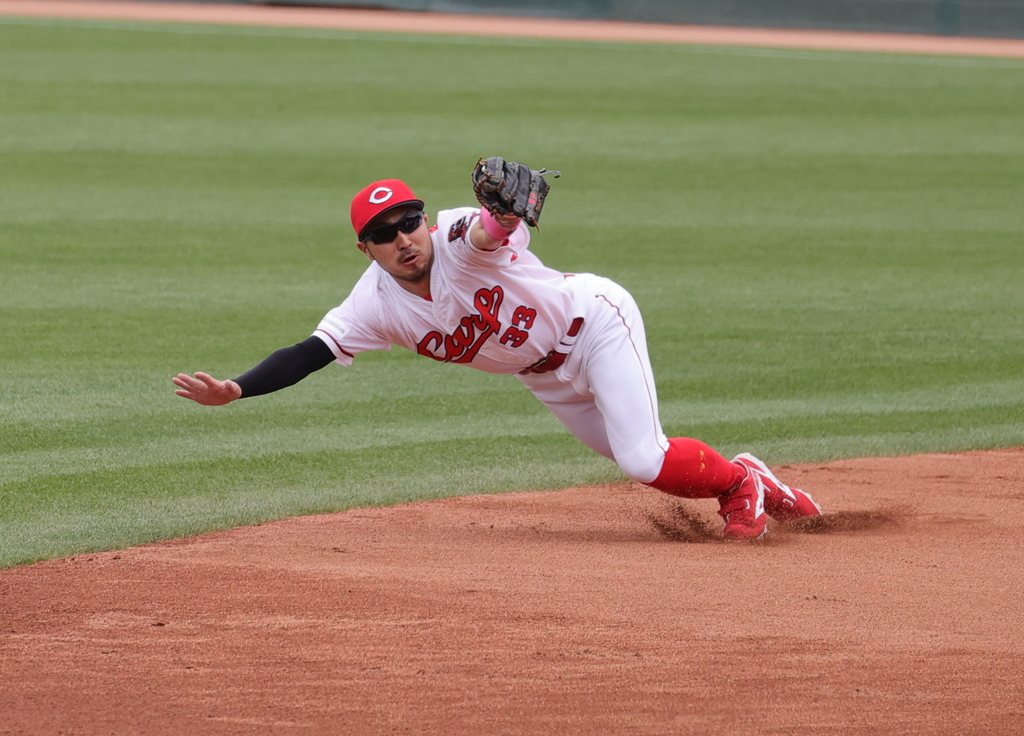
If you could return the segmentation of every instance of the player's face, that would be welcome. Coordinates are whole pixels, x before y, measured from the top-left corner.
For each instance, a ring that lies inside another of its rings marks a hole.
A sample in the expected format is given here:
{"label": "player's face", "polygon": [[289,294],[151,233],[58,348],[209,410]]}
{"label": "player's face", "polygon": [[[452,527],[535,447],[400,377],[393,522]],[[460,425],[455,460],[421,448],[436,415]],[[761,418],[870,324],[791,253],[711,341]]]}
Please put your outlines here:
{"label": "player's face", "polygon": [[[399,224],[394,233],[394,239],[384,242],[360,241],[356,245],[368,258],[376,262],[406,289],[422,296],[429,296],[429,280],[433,259],[433,248],[425,214],[411,207],[403,207],[382,215],[379,221],[372,223],[371,232],[383,226]],[[419,225],[410,233],[403,232],[413,221],[404,218],[414,218],[421,214]]]}

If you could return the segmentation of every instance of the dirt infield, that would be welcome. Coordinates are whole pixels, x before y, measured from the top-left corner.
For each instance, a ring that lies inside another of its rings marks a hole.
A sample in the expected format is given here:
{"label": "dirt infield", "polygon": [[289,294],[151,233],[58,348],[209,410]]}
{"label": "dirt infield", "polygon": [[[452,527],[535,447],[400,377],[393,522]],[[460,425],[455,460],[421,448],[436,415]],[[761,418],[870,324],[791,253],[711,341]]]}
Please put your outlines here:
{"label": "dirt infield", "polygon": [[[1024,449],[855,461],[776,468],[782,479],[812,491],[828,513],[810,525],[773,525],[767,539],[753,544],[723,544],[713,502],[681,502],[634,484],[464,498],[301,518],[121,551],[75,557],[0,571],[0,734],[845,734],[1024,734]],[[236,6],[0,0],[0,14],[346,28],[404,31],[638,40],[634,24],[542,22],[396,13]],[[649,41],[812,48],[877,49],[1024,58],[1024,42],[652,26]]]}
{"label": "dirt infield", "polygon": [[1024,732],[1024,572],[1024,449],[991,452],[857,460],[776,469],[782,479],[813,490],[829,514],[806,529],[775,526],[765,540],[751,544],[720,543],[713,502],[679,502],[644,487],[630,485],[473,497],[301,518],[121,551],[50,561],[0,572],[0,734],[292,734],[1018,734]]}

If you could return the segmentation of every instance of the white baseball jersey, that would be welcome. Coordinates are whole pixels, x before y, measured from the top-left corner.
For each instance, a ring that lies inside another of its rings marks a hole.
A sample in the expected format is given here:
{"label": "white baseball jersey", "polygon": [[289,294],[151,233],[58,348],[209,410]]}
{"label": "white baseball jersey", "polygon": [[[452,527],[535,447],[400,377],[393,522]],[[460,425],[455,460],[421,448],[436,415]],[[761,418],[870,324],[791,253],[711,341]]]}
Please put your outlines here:
{"label": "white baseball jersey", "polygon": [[376,263],[371,264],[342,304],[325,315],[315,332],[332,350],[339,364],[349,365],[356,354],[369,350],[388,350],[395,344],[439,361],[466,364],[489,373],[518,373],[546,356],[567,333],[574,317],[574,297],[563,273],[546,267],[528,249],[531,234],[522,223],[506,245],[494,251],[480,251],[469,242],[469,229],[480,210],[461,208],[440,212],[431,233],[434,256],[430,279],[430,301],[407,291]]}
{"label": "white baseball jersey", "polygon": [[[428,300],[410,293],[376,263],[371,264],[342,304],[326,315],[314,333],[331,348],[338,364],[351,365],[354,355],[369,350],[389,350],[393,343],[442,362],[463,363],[487,372],[513,374],[562,421],[573,434],[598,453],[615,460],[627,475],[646,484],[659,475],[668,445],[659,420],[655,387],[648,356],[642,318],[633,298],[618,283],[590,274],[567,275],[545,266],[528,249],[530,234],[522,223],[505,246],[489,252],[476,249],[468,240],[470,226],[480,210],[463,208],[440,212],[431,233],[434,255]],[[555,371],[522,375],[522,371],[544,358],[557,347],[564,360]]]}

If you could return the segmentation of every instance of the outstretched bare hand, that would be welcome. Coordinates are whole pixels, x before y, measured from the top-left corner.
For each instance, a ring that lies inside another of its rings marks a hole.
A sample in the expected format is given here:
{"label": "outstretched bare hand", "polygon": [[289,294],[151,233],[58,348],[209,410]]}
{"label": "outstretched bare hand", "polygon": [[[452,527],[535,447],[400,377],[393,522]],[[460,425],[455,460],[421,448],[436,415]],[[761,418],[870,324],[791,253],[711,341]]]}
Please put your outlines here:
{"label": "outstretched bare hand", "polygon": [[238,384],[230,380],[220,381],[203,372],[196,372],[194,377],[186,374],[179,374],[171,381],[180,388],[174,392],[178,395],[203,405],[216,406],[227,404],[241,397],[242,391]]}

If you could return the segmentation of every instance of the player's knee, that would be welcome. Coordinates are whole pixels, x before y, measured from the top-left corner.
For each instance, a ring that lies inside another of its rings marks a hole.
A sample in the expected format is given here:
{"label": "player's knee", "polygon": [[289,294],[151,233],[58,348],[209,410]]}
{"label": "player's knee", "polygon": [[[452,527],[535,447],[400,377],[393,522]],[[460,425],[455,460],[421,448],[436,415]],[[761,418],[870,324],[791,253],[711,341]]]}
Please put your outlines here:
{"label": "player's knee", "polygon": [[616,455],[615,459],[620,469],[631,479],[648,485],[658,477],[665,459],[665,453],[661,448],[655,447],[653,448],[638,448],[629,453]]}

